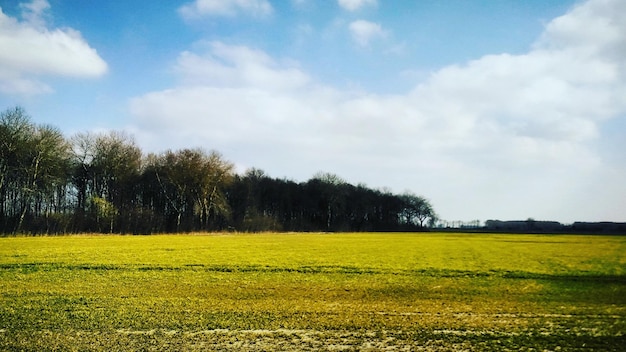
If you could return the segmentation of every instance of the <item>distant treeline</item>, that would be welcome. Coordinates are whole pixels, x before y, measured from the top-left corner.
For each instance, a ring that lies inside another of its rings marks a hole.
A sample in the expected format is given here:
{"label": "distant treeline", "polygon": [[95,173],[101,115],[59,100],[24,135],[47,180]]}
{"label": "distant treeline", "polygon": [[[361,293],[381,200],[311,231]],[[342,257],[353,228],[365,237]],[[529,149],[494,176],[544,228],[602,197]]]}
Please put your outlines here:
{"label": "distant treeline", "polygon": [[206,152],[201,149],[185,149],[145,155],[130,136],[120,133],[97,134],[81,133],[68,139],[54,126],[33,124],[23,109],[16,107],[0,112],[0,233],[58,234],[91,232],[144,234],[168,232],[222,231],[410,231],[423,229],[436,221],[436,215],[430,203],[422,197],[409,193],[399,195],[369,188],[363,185],[353,186],[332,173],[319,173],[305,183],[269,177],[262,170],[252,169],[242,175],[235,174],[233,165],[216,152]]}
{"label": "distant treeline", "polygon": [[488,231],[505,232],[536,233],[587,233],[610,234],[626,234],[626,223],[614,222],[575,222],[572,224],[564,224],[554,221],[539,221],[532,219],[527,220],[511,221],[489,220],[485,222],[485,226],[483,229]]}

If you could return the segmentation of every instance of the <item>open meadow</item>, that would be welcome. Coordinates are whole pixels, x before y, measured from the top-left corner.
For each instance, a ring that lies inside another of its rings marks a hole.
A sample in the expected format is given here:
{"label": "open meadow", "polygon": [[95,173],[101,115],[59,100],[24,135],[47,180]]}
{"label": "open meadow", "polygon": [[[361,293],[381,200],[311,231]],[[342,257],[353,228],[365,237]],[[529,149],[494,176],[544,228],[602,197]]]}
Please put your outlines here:
{"label": "open meadow", "polygon": [[626,237],[606,236],[426,233],[336,234],[202,234],[194,235],[22,237],[0,238],[0,351],[92,350],[113,351],[118,350],[192,351],[201,350],[525,350],[626,350]]}

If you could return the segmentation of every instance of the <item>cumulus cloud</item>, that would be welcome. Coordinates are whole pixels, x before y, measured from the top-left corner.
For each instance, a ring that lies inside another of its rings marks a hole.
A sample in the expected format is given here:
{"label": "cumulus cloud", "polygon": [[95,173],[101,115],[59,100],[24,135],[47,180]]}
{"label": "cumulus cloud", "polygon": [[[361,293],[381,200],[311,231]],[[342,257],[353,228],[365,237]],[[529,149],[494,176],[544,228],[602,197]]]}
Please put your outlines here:
{"label": "cumulus cloud", "polygon": [[256,17],[264,17],[272,14],[273,9],[270,3],[266,0],[197,0],[186,4],[179,8],[179,13],[183,18],[192,19],[208,16],[221,16],[232,17],[241,14],[247,14]]}
{"label": "cumulus cloud", "polygon": [[18,6],[22,9],[22,18],[27,22],[38,27],[43,27],[45,24],[45,18],[46,11],[50,9],[50,4],[45,0],[34,0],[30,3],[22,3]]}
{"label": "cumulus cloud", "polygon": [[107,70],[107,64],[89,44],[84,40],[79,32],[70,28],[58,29],[50,29],[46,27],[44,16],[50,7],[46,0],[34,0],[33,2],[19,5],[23,11],[21,20],[5,15],[0,8],[0,91],[7,93],[31,94],[44,93],[53,91],[48,85],[39,81],[39,76],[54,76],[88,78],[102,76]]}
{"label": "cumulus cloud", "polygon": [[216,41],[204,44],[208,51],[198,54],[187,51],[182,53],[179,57],[175,69],[180,75],[182,82],[186,85],[201,86],[232,87],[244,87],[269,90],[273,91],[295,89],[307,83],[308,76],[295,67],[291,67],[287,64],[277,62],[263,51],[253,49],[243,46],[233,46]]}
{"label": "cumulus cloud", "polygon": [[357,20],[349,23],[349,30],[353,38],[357,44],[363,47],[368,46],[373,39],[378,38],[383,38],[387,36],[387,32],[384,30],[380,24],[364,20]]}
{"label": "cumulus cloud", "polygon": [[558,50],[573,55],[605,57],[612,60],[623,61],[626,56],[626,24],[617,17],[626,11],[626,2],[614,0],[594,0],[578,5],[565,15],[559,17],[550,22],[537,44],[537,49],[550,50]]}
{"label": "cumulus cloud", "polygon": [[338,2],[339,6],[346,10],[351,11],[356,11],[366,6],[376,6],[377,4],[377,0],[338,0]]}
{"label": "cumulus cloud", "polygon": [[[354,182],[365,181],[376,186],[393,184],[398,192],[410,188],[430,197],[442,215],[463,213],[475,218],[522,216],[549,217],[566,207],[575,219],[585,218],[584,209],[570,202],[587,194],[582,187],[597,179],[609,180],[617,185],[618,176],[598,176],[599,167],[608,167],[590,145],[600,137],[602,123],[626,114],[626,56],[621,56],[626,38],[626,25],[620,19],[624,3],[617,0],[590,0],[550,22],[532,49],[521,55],[502,54],[485,56],[472,61],[442,68],[404,94],[384,95],[336,88],[317,81],[291,60],[273,57],[260,50],[216,42],[208,43],[201,52],[181,52],[176,65],[180,80],[176,87],[135,97],[130,104],[139,139],[158,150],[160,136],[165,136],[181,147],[196,143],[216,148],[243,165],[265,168],[272,175],[305,178],[320,170],[335,172]],[[602,191],[587,197],[588,201],[607,211]],[[489,209],[490,213],[471,212],[467,204],[475,204],[477,209]]]}

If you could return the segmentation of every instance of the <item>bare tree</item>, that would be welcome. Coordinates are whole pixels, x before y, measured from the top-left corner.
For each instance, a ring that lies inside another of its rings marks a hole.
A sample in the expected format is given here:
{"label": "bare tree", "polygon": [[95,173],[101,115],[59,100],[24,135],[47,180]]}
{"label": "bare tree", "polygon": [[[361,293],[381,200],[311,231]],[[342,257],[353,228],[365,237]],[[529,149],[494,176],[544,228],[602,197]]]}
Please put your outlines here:
{"label": "bare tree", "polygon": [[[0,189],[0,214],[4,217],[9,215],[17,219],[14,232],[21,232],[27,214],[38,215],[49,215],[55,205],[59,205],[59,197],[55,197],[54,193],[61,190],[65,184],[69,160],[69,146],[60,131],[55,127],[44,125],[36,125],[30,122],[30,118],[22,108],[18,107],[3,112],[0,116]],[[7,204],[10,198],[9,210]]]}
{"label": "bare tree", "polygon": [[[193,217],[196,217],[200,226],[205,229],[211,227],[211,222],[218,217],[227,217],[231,211],[223,188],[233,179],[233,165],[225,160],[216,152],[207,153],[200,149],[184,149],[176,152],[169,151],[154,159],[152,169],[170,208],[176,212],[176,230],[180,230],[183,219],[193,222]],[[187,229],[192,228],[192,224],[187,224]]]}
{"label": "bare tree", "polygon": [[106,134],[94,134],[84,133],[75,135],[72,139],[73,161],[74,166],[73,181],[77,195],[77,209],[80,213],[90,209],[99,228],[102,217],[102,205],[106,203],[106,227],[109,232],[113,231],[114,214],[119,215],[120,219],[131,215],[137,196],[135,190],[141,168],[142,152],[131,137],[125,133],[113,131]]}
{"label": "bare tree", "polygon": [[406,192],[399,197],[403,203],[403,208],[400,215],[404,218],[405,223],[410,224],[416,224],[421,228],[425,227],[425,225],[431,226],[436,220],[436,215],[430,203],[424,198],[409,192]]}

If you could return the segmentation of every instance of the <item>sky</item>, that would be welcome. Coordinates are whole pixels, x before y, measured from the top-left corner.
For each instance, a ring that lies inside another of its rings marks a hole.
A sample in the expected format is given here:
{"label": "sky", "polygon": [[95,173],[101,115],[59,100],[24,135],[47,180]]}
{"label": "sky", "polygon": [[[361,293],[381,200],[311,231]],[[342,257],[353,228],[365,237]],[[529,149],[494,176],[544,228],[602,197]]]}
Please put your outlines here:
{"label": "sky", "polygon": [[338,175],[346,181],[396,193],[412,192],[428,199],[442,220],[552,220],[568,223],[575,221],[626,221],[626,25],[624,0],[433,0],[411,1],[371,0],[199,0],[157,1],[35,0],[28,2],[0,0],[0,110],[21,105],[36,123],[56,125],[69,137],[78,132],[126,131],[146,153],[197,147],[218,151],[242,173],[253,166],[271,176],[304,182],[320,171]]}

